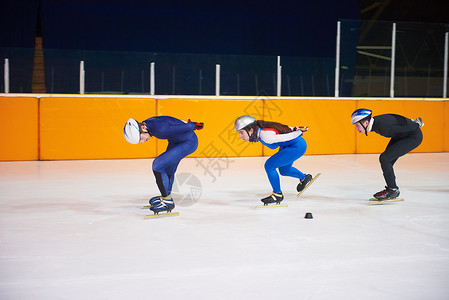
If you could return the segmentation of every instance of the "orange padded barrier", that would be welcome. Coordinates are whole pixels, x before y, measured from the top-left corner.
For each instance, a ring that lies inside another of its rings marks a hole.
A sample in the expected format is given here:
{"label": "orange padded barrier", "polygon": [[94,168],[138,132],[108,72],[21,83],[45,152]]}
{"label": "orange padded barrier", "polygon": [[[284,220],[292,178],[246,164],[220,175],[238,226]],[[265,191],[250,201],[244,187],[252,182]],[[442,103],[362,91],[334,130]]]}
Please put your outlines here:
{"label": "orange padded barrier", "polygon": [[41,160],[83,159],[106,159],[129,158],[144,158],[156,156],[156,141],[152,140],[144,144],[132,145],[125,141],[123,134],[123,127],[127,120],[131,117],[140,121],[156,114],[156,100],[152,99],[97,98],[42,97],[40,101],[40,110],[41,120],[40,125],[41,147]]}
{"label": "orange padded barrier", "polygon": [[[188,119],[205,123],[204,129],[196,132],[199,139],[199,145],[197,151],[192,154],[191,157],[209,157],[214,158],[225,157],[248,156],[262,156],[262,146],[260,143],[255,144],[251,143],[246,143],[238,137],[238,135],[234,130],[234,120],[241,115],[246,114],[250,114],[257,118],[263,118],[263,111],[264,101],[260,100],[240,100],[228,99],[224,100],[206,99],[160,99],[158,102],[158,115],[169,115],[187,121]],[[158,143],[158,153],[165,152],[166,142]]]}
{"label": "orange padded barrier", "polygon": [[[449,122],[448,118],[449,116],[448,112],[445,113],[445,106],[447,106],[447,101],[412,101],[390,100],[379,100],[375,101],[369,100],[359,100],[357,103],[357,108],[368,108],[372,110],[374,116],[382,114],[391,113],[399,114],[409,118],[414,119],[421,116],[425,124],[422,130],[424,138],[422,144],[411,152],[439,152],[446,151],[444,145],[448,141],[449,133],[445,128],[445,124]],[[368,133],[368,136],[362,135],[354,131],[356,138],[356,153],[382,153],[388,143],[389,139],[382,137],[375,133]]]}
{"label": "orange padded barrier", "polygon": [[36,160],[39,158],[38,115],[38,99],[35,97],[0,97],[0,137],[1,141],[0,154],[0,160],[4,161],[27,160]]}
{"label": "orange padded barrier", "polygon": [[[352,100],[330,100],[308,99],[304,100],[290,99],[280,99],[278,100],[270,100],[265,107],[271,107],[265,115],[265,120],[276,121],[292,126],[306,126],[310,128],[303,136],[307,143],[307,149],[306,154],[341,154],[354,153],[355,149],[355,137],[353,133],[354,128],[350,121],[350,115],[356,108],[356,102]],[[270,155],[276,152],[276,150],[264,149],[264,155]]]}
{"label": "orange padded barrier", "polygon": [[[439,131],[443,131],[444,139],[444,147],[443,151],[448,152],[449,152],[449,101],[444,101],[444,118],[441,120],[435,120],[431,122],[437,122],[439,129]],[[433,149],[432,152],[436,152]]]}
{"label": "orange padded barrier", "polygon": [[371,132],[368,136],[359,134],[350,122],[350,115],[357,108],[368,108],[373,110],[374,115],[386,113],[396,113],[411,118],[422,117],[425,123],[423,128],[424,142],[413,152],[436,152],[449,151],[449,101],[426,100],[331,98],[326,99],[306,98],[220,98],[189,97],[156,99],[157,98],[73,96],[25,97],[10,97],[2,96],[0,100],[2,146],[0,150],[0,160],[38,160],[146,158],[156,157],[165,150],[167,142],[153,139],[144,144],[132,145],[126,142],[123,136],[123,127],[127,119],[131,117],[139,121],[158,115],[168,115],[184,120],[200,121],[205,123],[204,129],[197,132],[200,147],[189,157],[208,157],[218,159],[228,157],[272,155],[276,151],[264,147],[259,143],[245,143],[239,139],[233,127],[234,120],[239,116],[247,114],[260,119],[281,122],[291,126],[308,126],[309,130],[304,136],[308,146],[306,154],[328,154],[381,153],[389,140]]}

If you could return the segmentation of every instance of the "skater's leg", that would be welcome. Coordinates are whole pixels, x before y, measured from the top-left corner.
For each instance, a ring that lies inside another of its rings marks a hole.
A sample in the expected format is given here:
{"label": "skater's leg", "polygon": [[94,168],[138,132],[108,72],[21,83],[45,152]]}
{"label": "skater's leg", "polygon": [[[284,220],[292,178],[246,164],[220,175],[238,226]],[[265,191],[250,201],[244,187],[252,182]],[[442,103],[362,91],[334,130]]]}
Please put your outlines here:
{"label": "skater's leg", "polygon": [[171,194],[171,191],[174,180],[174,176],[180,161],[182,159],[196,150],[198,145],[198,141],[196,136],[190,140],[186,142],[175,144],[169,144],[166,151],[156,158],[153,162],[153,171],[155,175],[157,185],[163,197],[165,197]]}
{"label": "skater's leg", "polygon": [[279,175],[277,171],[276,154],[275,154],[266,161],[264,166],[270,183],[272,187],[273,192],[276,193],[281,193],[280,182],[280,180]]}
{"label": "skater's leg", "polygon": [[395,175],[393,167],[398,158],[408,153],[420,145],[422,141],[422,134],[420,130],[416,130],[414,134],[402,139],[397,140],[391,139],[385,151],[380,155],[379,159],[387,187],[392,188],[397,188]]}
{"label": "skater's leg", "polygon": [[[167,175],[168,179],[167,187],[168,193],[170,196],[175,177],[175,173],[180,162],[180,160],[184,157],[178,158],[173,157],[170,159],[179,159],[171,162],[173,163],[166,165],[164,169],[164,170]],[[166,152],[170,151],[170,154],[172,151],[181,152],[190,152],[181,150],[183,149],[177,148],[178,144],[169,144],[167,148]]]}
{"label": "skater's leg", "polygon": [[289,152],[282,149],[272,156],[266,161],[264,166],[270,183],[272,187],[274,193],[281,193],[280,180],[279,175],[277,169],[287,164],[291,164],[291,160],[289,156]]}
{"label": "skater's leg", "polygon": [[[161,193],[162,197],[167,197],[171,192],[171,188],[174,175],[167,173],[167,169],[172,163],[175,156],[171,150],[168,150],[156,158],[153,162],[153,173],[154,173],[157,185]],[[176,162],[179,163],[179,161]]]}
{"label": "skater's leg", "polygon": [[283,151],[287,151],[291,152],[286,156],[291,158],[291,163],[287,165],[279,167],[279,171],[281,175],[286,176],[297,178],[300,180],[297,186],[297,191],[299,192],[303,190],[313,178],[312,175],[303,173],[294,167],[292,166],[293,162],[301,157],[305,153],[307,146],[305,140],[301,138],[293,147],[289,147],[282,150]]}
{"label": "skater's leg", "polygon": [[305,174],[300,171],[296,168],[291,165],[293,164],[290,164],[285,166],[279,167],[279,171],[280,175],[285,176],[293,177],[302,180],[305,178]]}
{"label": "skater's leg", "polygon": [[281,175],[289,176],[301,179],[304,179],[305,175],[301,172],[292,166],[293,162],[302,156],[305,152],[306,145],[304,140],[301,138],[299,143],[295,145],[283,148],[282,148],[265,162],[265,169],[267,174],[274,193],[281,193],[280,182],[279,175],[276,169],[280,169]]}
{"label": "skater's leg", "polygon": [[283,159],[278,162],[281,164],[279,171],[282,176],[287,176],[297,178],[301,180],[305,179],[305,174],[298,170],[297,168],[293,167],[293,162],[303,156],[306,150],[307,146],[306,141],[302,138],[297,139],[297,143],[288,147],[284,148],[279,151],[283,153]]}
{"label": "skater's leg", "polygon": [[168,178],[168,187],[170,191],[170,195],[171,194],[172,188],[174,183],[175,175],[177,168],[180,162],[181,161],[178,161],[172,164],[167,167],[166,171]]}
{"label": "skater's leg", "polygon": [[156,181],[156,183],[160,192],[162,197],[166,197],[168,195],[167,192],[168,182],[169,182],[167,174],[165,172],[161,172],[154,170],[153,171]]}

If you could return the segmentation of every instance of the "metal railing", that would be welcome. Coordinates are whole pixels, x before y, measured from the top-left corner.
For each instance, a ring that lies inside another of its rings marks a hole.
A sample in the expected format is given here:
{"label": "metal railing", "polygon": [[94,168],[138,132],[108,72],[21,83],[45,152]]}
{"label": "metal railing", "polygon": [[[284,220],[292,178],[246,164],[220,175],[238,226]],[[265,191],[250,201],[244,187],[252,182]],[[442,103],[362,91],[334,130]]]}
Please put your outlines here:
{"label": "metal railing", "polygon": [[449,24],[428,23],[364,21],[354,20],[343,20],[338,23],[337,31],[341,31],[341,35],[337,37],[337,55],[341,50],[341,64],[337,67],[340,72],[338,79],[340,90],[344,90],[343,95],[377,97],[447,97],[448,47],[448,40]]}
{"label": "metal railing", "polygon": [[[167,53],[43,49],[42,88],[47,93],[115,94],[253,96],[264,94],[268,96],[383,97],[447,97],[448,53],[448,38],[449,24],[375,22],[355,20],[342,20],[337,23],[336,38],[336,57],[296,57]],[[36,69],[35,49],[0,48],[4,80],[0,83],[0,93],[32,93]]]}

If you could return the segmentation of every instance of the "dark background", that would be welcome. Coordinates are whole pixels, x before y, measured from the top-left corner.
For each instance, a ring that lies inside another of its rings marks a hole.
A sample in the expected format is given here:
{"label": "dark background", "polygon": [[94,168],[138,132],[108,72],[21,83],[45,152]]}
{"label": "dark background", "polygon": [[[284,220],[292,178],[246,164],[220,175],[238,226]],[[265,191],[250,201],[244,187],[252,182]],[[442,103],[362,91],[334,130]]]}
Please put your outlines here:
{"label": "dark background", "polygon": [[0,21],[1,28],[0,47],[34,47],[36,33],[43,37],[43,48],[64,49],[107,50],[158,52],[203,53],[297,56],[334,56],[336,23],[337,19],[349,19],[428,22],[448,22],[447,0],[322,0],[306,1],[298,0],[262,1],[222,0],[212,1],[189,1],[173,0],[163,1],[141,0],[118,1],[110,0],[1,0],[0,5],[1,16]]}
{"label": "dark background", "polygon": [[326,0],[304,1],[283,0],[275,2],[229,0],[225,1],[183,1],[179,0],[163,1],[133,0],[127,1],[93,0],[2,0],[1,12],[2,32],[0,40],[0,46],[17,47],[33,47],[36,32],[43,37],[43,48],[65,49],[104,50],[159,52],[204,53],[299,56],[331,56],[333,49],[329,47],[328,40],[334,38],[337,18],[359,19],[360,15],[360,0],[344,0],[336,1]]}
{"label": "dark background", "polygon": [[[336,22],[341,19],[382,21],[448,23],[447,0],[318,0],[310,1],[296,0],[262,1],[228,0],[190,1],[172,0],[164,1],[142,0],[117,1],[111,0],[0,0],[0,48],[21,50],[3,50],[2,56],[10,58],[13,92],[31,92],[31,77],[36,36],[41,37],[45,60],[45,83],[47,92],[78,92],[76,84],[79,60],[85,60],[89,68],[88,87],[92,92],[109,89],[98,79],[105,70],[119,70],[122,65],[135,64],[138,69],[148,57],[138,58],[134,57],[118,58],[113,65],[109,57],[103,61],[94,51],[109,51],[141,53],[160,53],[154,59],[157,63],[159,76],[164,75],[164,80],[159,81],[158,92],[171,93],[175,90],[175,83],[163,88],[160,84],[169,82],[174,75],[170,73],[177,57],[165,58],[164,53],[185,53],[219,55],[250,55],[329,59],[322,68],[330,68],[325,73],[331,75],[335,57]],[[124,80],[119,73],[113,78],[104,78],[105,83],[142,81],[138,88],[114,87],[109,90],[148,92],[148,67],[145,62],[145,71],[123,70],[127,74],[134,73],[138,78],[127,76]],[[201,87],[190,90],[190,86],[198,86],[196,75],[187,74],[192,68],[186,64],[184,75],[179,67],[176,75],[182,84],[187,84],[185,89],[173,93],[213,93],[213,81],[207,92]],[[260,89],[252,87],[246,92],[234,86],[227,88],[227,94],[258,94]],[[263,69],[254,72],[267,73],[263,80],[272,87],[271,62],[266,72],[262,63],[254,63]],[[301,61],[292,63],[308,75],[316,73],[316,66],[307,67]],[[204,78],[213,77],[214,71],[198,66]],[[370,24],[365,22],[359,37],[369,36]],[[74,49],[63,57],[52,49]],[[223,63],[222,58],[212,57],[207,64]],[[264,88],[266,93],[274,94],[274,89]],[[328,86],[324,95],[328,95],[333,88]],[[296,91],[297,96],[307,91]],[[292,83],[292,87],[299,87],[298,83]],[[356,38],[350,47],[357,44]],[[328,77],[325,82],[333,82]],[[314,83],[303,83],[308,86]]]}

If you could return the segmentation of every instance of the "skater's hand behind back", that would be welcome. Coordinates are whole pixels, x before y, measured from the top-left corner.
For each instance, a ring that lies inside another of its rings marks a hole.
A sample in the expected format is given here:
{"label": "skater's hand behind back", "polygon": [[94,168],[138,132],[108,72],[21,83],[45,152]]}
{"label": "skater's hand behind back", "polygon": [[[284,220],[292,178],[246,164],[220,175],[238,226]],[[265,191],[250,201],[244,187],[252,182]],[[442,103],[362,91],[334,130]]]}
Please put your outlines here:
{"label": "skater's hand behind back", "polygon": [[189,119],[188,122],[189,123],[194,123],[195,127],[194,131],[195,130],[200,130],[204,128],[204,123],[202,122],[194,122]]}

